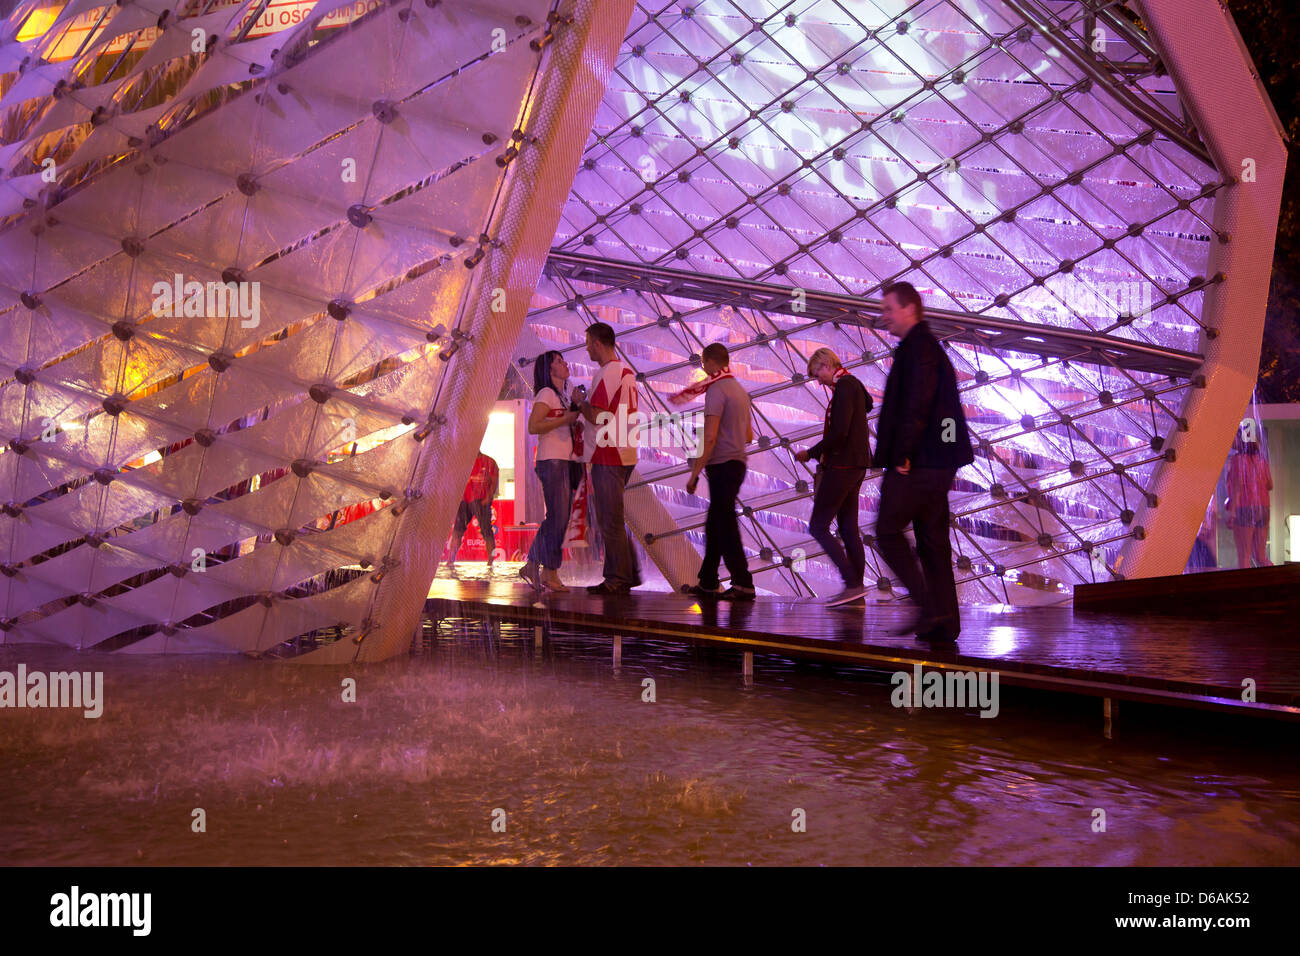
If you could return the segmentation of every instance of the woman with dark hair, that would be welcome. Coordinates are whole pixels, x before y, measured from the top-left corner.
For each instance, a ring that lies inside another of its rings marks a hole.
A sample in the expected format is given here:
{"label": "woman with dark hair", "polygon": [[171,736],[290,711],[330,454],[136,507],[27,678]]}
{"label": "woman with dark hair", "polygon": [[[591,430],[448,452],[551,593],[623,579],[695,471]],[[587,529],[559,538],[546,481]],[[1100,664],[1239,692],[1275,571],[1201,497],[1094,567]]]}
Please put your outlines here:
{"label": "woman with dark hair", "polygon": [[571,464],[581,461],[582,432],[575,399],[579,400],[586,395],[575,395],[573,400],[567,395],[568,366],[560,352],[551,349],[537,358],[534,364],[535,399],[528,422],[528,432],[539,436],[536,452],[535,470],[543,488],[546,514],[519,575],[534,587],[560,592],[568,590],[559,577],[564,536],[569,520],[574,488]]}

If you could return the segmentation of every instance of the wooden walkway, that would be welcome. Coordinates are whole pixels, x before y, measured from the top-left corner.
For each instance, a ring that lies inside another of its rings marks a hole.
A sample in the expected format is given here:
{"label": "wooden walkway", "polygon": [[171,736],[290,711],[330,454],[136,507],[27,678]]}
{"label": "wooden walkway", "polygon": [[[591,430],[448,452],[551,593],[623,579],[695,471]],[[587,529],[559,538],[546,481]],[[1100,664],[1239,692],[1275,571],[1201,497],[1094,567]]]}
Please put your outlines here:
{"label": "wooden walkway", "polygon": [[[510,622],[543,630],[553,627],[609,636],[618,656],[623,635],[726,647],[742,652],[745,670],[751,670],[754,654],[833,661],[892,672],[921,665],[928,670],[997,671],[1001,684],[1102,698],[1106,715],[1122,700],[1300,722],[1300,632],[1291,617],[1259,616],[1239,621],[1097,614],[1064,607],[963,609],[963,633],[955,646],[931,646],[890,632],[908,622],[905,608],[877,604],[853,611],[761,596],[755,603],[700,602],[678,594],[635,591],[624,597],[595,597],[580,589],[537,597],[524,583],[435,581],[425,611],[434,619],[465,618]],[[1255,702],[1242,701],[1244,680],[1255,681]]]}

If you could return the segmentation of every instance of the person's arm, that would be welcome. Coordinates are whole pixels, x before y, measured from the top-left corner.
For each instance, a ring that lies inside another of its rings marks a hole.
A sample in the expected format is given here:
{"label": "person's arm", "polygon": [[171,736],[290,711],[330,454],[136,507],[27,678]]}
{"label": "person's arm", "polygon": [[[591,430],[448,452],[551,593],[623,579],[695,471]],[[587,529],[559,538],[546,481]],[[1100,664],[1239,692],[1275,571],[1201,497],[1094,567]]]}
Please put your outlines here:
{"label": "person's arm", "polygon": [[[594,425],[598,425],[598,415],[607,409],[592,404],[585,391],[576,397],[579,404],[579,412],[586,421]],[[599,377],[594,382],[589,396],[594,399],[596,392],[600,390]]]}
{"label": "person's arm", "polygon": [[721,415],[706,415],[703,443],[699,454],[693,462],[690,476],[686,485],[687,492],[693,494],[697,485],[699,476],[712,454],[716,445],[721,421]]}
{"label": "person's arm", "polygon": [[917,342],[911,358],[912,366],[906,393],[902,396],[903,406],[900,421],[899,449],[905,464],[898,466],[900,473],[907,474],[919,454],[922,438],[930,418],[936,400],[939,380],[939,356],[936,350],[941,346],[929,343]]}
{"label": "person's arm", "polygon": [[534,403],[527,425],[527,429],[530,434],[540,435],[548,433],[558,428],[567,426],[577,418],[576,414],[568,412],[560,416],[548,417],[553,410],[552,406],[538,398]]}

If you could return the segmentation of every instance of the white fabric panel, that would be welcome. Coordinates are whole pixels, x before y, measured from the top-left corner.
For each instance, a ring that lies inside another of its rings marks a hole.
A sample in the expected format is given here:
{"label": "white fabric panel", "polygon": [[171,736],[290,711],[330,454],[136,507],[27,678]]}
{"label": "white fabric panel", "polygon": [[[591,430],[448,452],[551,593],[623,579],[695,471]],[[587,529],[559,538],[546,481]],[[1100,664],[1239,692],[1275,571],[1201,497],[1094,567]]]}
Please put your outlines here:
{"label": "white fabric panel", "polygon": [[360,578],[331,591],[294,601],[277,601],[268,609],[258,603],[236,614],[188,632],[194,637],[206,641],[218,641],[234,652],[263,652],[285,640],[308,631],[337,624],[356,623],[364,612],[364,601],[374,587],[367,578]]}
{"label": "white fabric panel", "polygon": [[423,333],[401,325],[395,325],[376,318],[360,316],[353,314],[344,323],[337,323],[339,327],[327,374],[331,381],[345,381],[355,375],[373,367],[380,361],[426,345],[427,341]]}
{"label": "white fabric panel", "polygon": [[[159,567],[160,563],[151,557],[137,554],[114,543],[116,538],[97,549],[83,545],[72,549],[39,564],[23,569],[22,574],[59,587],[61,596],[66,596],[84,590],[97,593],[134,575]],[[7,613],[12,615],[20,612],[11,607]]]}
{"label": "white fabric panel", "polygon": [[6,179],[3,183],[3,201],[7,210],[6,215],[20,211],[25,208],[25,201],[30,200],[38,200],[41,190],[48,185],[42,178],[42,174],[38,172]]}
{"label": "white fabric panel", "polygon": [[118,653],[139,654],[227,654],[231,651],[226,645],[198,637],[192,629],[179,630],[173,636],[168,636],[159,631],[137,642],[132,643],[122,648]]}
{"label": "white fabric panel", "polygon": [[171,422],[179,429],[191,434],[201,428],[209,427],[209,403],[216,376],[209,366],[171,386],[132,403],[132,408],[137,414]]}
{"label": "white fabric panel", "polygon": [[[80,592],[101,592],[137,575],[288,527],[296,534],[289,546],[263,540],[248,554],[180,577],[168,574],[88,608],[77,604],[0,638],[92,645],[126,629],[182,619],[235,597],[291,587],[327,571],[385,559],[398,523],[390,507],[322,533],[314,526],[340,509],[387,493],[400,502],[421,447],[407,429],[364,454],[323,462],[354,439],[392,431],[405,414],[423,422],[444,371],[424,332],[454,326],[472,273],[462,263],[476,248],[505,173],[494,161],[505,149],[539,58],[526,39],[543,31],[546,0],[389,6],[329,36],[292,68],[273,75],[271,54],[309,37],[320,18],[352,0],[324,0],[301,27],[218,48],[197,65],[189,47],[194,26],[228,37],[253,1],[199,18],[169,23],[129,76],[39,104],[12,147],[0,147],[0,163],[29,154],[35,139],[71,129],[81,144],[58,172],[70,181],[88,163],[115,158],[45,214],[24,212],[24,200],[43,196],[45,181],[29,174],[0,183],[0,207],[25,216],[20,227],[0,232],[0,374],[34,368],[35,382],[0,385],[0,442],[17,435],[31,445],[26,455],[0,451],[0,499],[25,506],[9,527],[3,561],[21,562],[92,532],[109,535],[102,549],[83,543],[1,581],[9,617]],[[128,651],[264,650],[313,627],[355,623],[369,608],[376,586],[368,577],[311,598],[257,606],[190,634],[151,633]],[[217,283],[229,267],[241,267],[259,291],[259,321],[155,307],[155,283]],[[182,92],[141,112],[114,115],[92,129],[88,121],[96,106],[115,108],[119,91],[162,63],[174,66]],[[148,148],[148,130],[194,95],[262,76]],[[100,47],[149,27],[174,0],[127,0],[95,42]],[[42,65],[16,78],[2,105],[47,95],[74,63]],[[255,491],[203,507],[195,517],[173,508],[183,499],[206,500],[256,476],[275,474]],[[352,205],[378,203],[435,175],[441,178],[399,201],[368,210],[370,222],[359,229],[346,218]],[[117,469],[183,441],[177,452],[101,484],[89,476],[97,468]],[[374,380],[341,386],[399,355],[406,363]],[[353,303],[380,290],[339,321],[325,313],[333,299]],[[197,430],[232,427],[206,448],[191,440]],[[396,121],[383,124],[373,109],[380,100],[396,101]],[[505,51],[483,60],[500,26],[512,42]],[[64,427],[54,443],[38,442],[46,418]],[[286,469],[297,458],[316,463],[302,480]],[[307,393],[318,382],[336,389],[322,405]],[[113,416],[102,402],[120,391],[126,408]],[[4,44],[0,61],[28,53],[21,44]],[[223,373],[207,361],[217,352],[233,356]],[[134,328],[125,342],[112,332],[119,320]],[[19,292],[40,299],[34,311],[20,304]],[[251,196],[239,189],[244,173],[257,184]],[[63,31],[56,28],[42,42],[51,49]]]}
{"label": "white fabric panel", "polygon": [[115,81],[83,89],[70,91],[61,98],[53,100],[29,134],[33,139],[75,124],[89,122],[92,113],[99,107],[109,102],[120,85]]}
{"label": "white fabric panel", "polygon": [[206,35],[221,34],[232,19],[232,8],[224,7],[208,14],[180,19],[169,19],[161,35],[155,40],[142,58],[125,76],[130,76],[142,72],[167,60],[192,54],[193,30],[202,29]]}
{"label": "white fabric panel", "polygon": [[364,320],[371,315],[394,324],[408,326],[421,331],[432,329],[441,322],[447,328],[447,320],[457,309],[471,274],[460,261],[451,260],[423,274],[417,278],[356,306],[356,314]]}
{"label": "white fabric panel", "polygon": [[81,537],[87,529],[79,530],[45,519],[36,513],[36,509],[29,509],[17,518],[0,517],[0,523],[8,522],[11,533],[9,539],[9,559],[11,563],[19,562],[46,551],[55,546]]}
{"label": "white fabric panel", "polygon": [[67,77],[70,69],[70,62],[54,62],[41,65],[22,74],[0,100],[0,111],[20,104],[32,98],[48,96],[59,80]]}
{"label": "white fabric panel", "polygon": [[178,622],[257,589],[259,583],[269,579],[275,563],[273,552],[280,546],[272,544],[260,547],[250,554],[226,563],[208,565],[205,571],[192,571],[179,578],[168,572],[145,585],[105,600],[112,607],[155,620]]}
{"label": "white fabric panel", "polygon": [[174,500],[131,484],[128,479],[119,479],[107,486],[92,481],[64,495],[28,509],[27,514],[69,529],[68,539],[86,532],[105,532],[157,510],[172,507]]}
{"label": "white fabric panel", "polygon": [[[66,168],[73,168],[111,156],[132,152],[145,141],[147,128],[155,123],[169,110],[173,108],[172,104],[165,103],[136,112],[114,115],[107,122],[95,127],[72,155],[65,162]],[[125,163],[123,171],[129,170],[133,176],[140,176],[136,163]],[[133,138],[142,142],[134,147],[129,140]]]}
{"label": "white fabric panel", "polygon": [[409,413],[416,422],[422,422],[427,412],[427,398],[423,407],[416,403],[424,396],[431,396],[446,367],[435,355],[431,354],[400,366],[391,372],[349,390],[365,400],[371,406],[390,410],[397,419]]}
{"label": "white fabric panel", "polygon": [[21,305],[0,316],[0,362],[16,367],[26,365],[37,368],[104,334],[108,328],[101,320],[80,310],[62,304],[51,293],[44,297],[36,310],[30,310]]}
{"label": "white fabric panel", "polygon": [[[119,318],[128,300],[127,293],[131,278],[132,268],[131,259],[119,255],[102,262],[49,290],[40,294],[41,303],[36,311],[54,324],[85,329],[81,339],[67,339],[67,348],[71,349],[108,334],[112,322]],[[25,282],[22,288],[31,288]]]}
{"label": "white fabric panel", "polygon": [[106,45],[116,38],[125,34],[139,31],[148,26],[153,26],[165,5],[161,3],[150,3],[146,0],[133,0],[120,8],[115,15],[111,16],[86,50],[87,54]]}
{"label": "white fabric panel", "polygon": [[137,163],[128,163],[110,172],[105,189],[79,192],[60,205],[69,221],[84,223],[85,227],[119,239],[131,235],[144,239],[146,251],[142,262],[156,246],[166,251],[165,235],[154,237],[154,233],[179,220],[218,196],[236,189],[235,179],[177,162],[168,162],[160,166],[149,161],[149,171],[143,175],[137,172]]}
{"label": "white fabric panel", "polygon": [[[296,529],[312,523],[338,509],[369,500],[376,496],[376,490],[357,484],[356,479],[361,478],[368,482],[382,479],[388,472],[374,474],[363,478],[355,471],[341,472],[332,467],[315,471],[302,481],[288,521],[288,526]],[[398,446],[417,444],[408,435],[395,440]],[[395,488],[390,489],[396,494],[400,494],[404,485],[404,481]],[[371,462],[377,464],[385,462],[383,456],[376,456]],[[401,460],[400,450],[393,453],[394,460]]]}
{"label": "white fabric panel", "polygon": [[495,189],[500,177],[500,169],[494,160],[505,151],[501,148],[479,158],[471,164],[461,168],[430,186],[394,204],[375,210],[376,223],[405,225],[414,228],[431,226],[446,235],[472,236],[476,238],[481,231],[484,200]]}
{"label": "white fabric panel", "polygon": [[161,240],[167,250],[189,250],[202,261],[225,263],[247,268],[340,218],[321,206],[319,200],[303,199],[260,187],[254,196],[248,197],[237,191],[230,194],[222,201],[202,211],[169,230]]}
{"label": "white fabric panel", "polygon": [[329,317],[315,319],[310,326],[267,348],[261,349],[237,361],[238,368],[246,375],[278,376],[298,384],[298,391],[305,391],[305,386],[324,381],[333,348],[341,323]]}
{"label": "white fabric panel", "polygon": [[[500,144],[508,142],[518,116],[519,104],[514,98],[494,95],[504,85],[512,89],[535,67],[539,56],[524,43],[515,43],[485,63],[472,65],[458,75],[398,105],[398,119],[384,128],[380,152],[364,154],[375,157],[369,179],[368,197],[373,202],[387,196],[428,174],[489,149],[482,136],[491,132]],[[509,80],[503,79],[502,72],[508,72]]]}
{"label": "white fabric panel", "polygon": [[278,382],[271,381],[264,376],[242,370],[238,361],[228,370],[218,376],[213,398],[211,421],[215,424],[223,424],[245,416],[264,406],[298,398],[307,390],[303,386],[286,379]]}
{"label": "white fabric panel", "polygon": [[87,607],[77,604],[35,622],[19,624],[8,636],[11,641],[16,631],[25,641],[34,636],[49,643],[55,643],[70,647],[88,648],[118,633],[150,623],[148,619],[112,608],[101,601],[93,607]]}
{"label": "white fabric panel", "polygon": [[[191,99],[220,86],[246,81],[270,69],[272,52],[283,45],[284,39],[278,34],[271,34],[228,46],[221,42],[203,63],[176,97],[180,101]],[[258,67],[258,71],[251,70],[252,65]]]}
{"label": "white fabric panel", "polygon": [[32,288],[43,291],[83,270],[87,262],[96,262],[121,253],[120,240],[98,235],[59,220],[58,226],[46,228],[39,238],[32,273]]}
{"label": "white fabric panel", "polygon": [[[391,71],[380,76],[379,81],[388,99],[403,98],[418,88],[418,78],[446,74],[450,63],[465,64],[491,51],[495,29],[503,30],[509,43],[527,48],[527,41],[514,42],[519,38],[540,33],[545,24],[546,3],[542,0],[514,3],[440,4],[431,10],[412,4],[413,15],[406,25],[407,31]],[[516,25],[515,18],[521,14],[529,16],[532,24],[522,28]]]}
{"label": "white fabric panel", "polygon": [[[80,582],[85,580],[84,574],[80,578],[59,580],[50,578],[45,574],[39,573],[44,565],[38,565],[34,568],[23,568],[13,580],[15,586],[9,593],[3,616],[11,619],[35,610],[50,602],[54,602],[78,593],[80,589],[70,585],[72,581]],[[88,549],[76,548],[72,553]]]}
{"label": "white fabric panel", "polygon": [[381,131],[387,136],[387,130],[372,118],[366,118],[354,129],[306,152],[291,162],[285,162],[258,174],[259,192],[268,191],[285,197],[284,202],[298,201],[305,204],[310,218],[322,225],[345,219],[348,207],[363,200],[367,182]]}

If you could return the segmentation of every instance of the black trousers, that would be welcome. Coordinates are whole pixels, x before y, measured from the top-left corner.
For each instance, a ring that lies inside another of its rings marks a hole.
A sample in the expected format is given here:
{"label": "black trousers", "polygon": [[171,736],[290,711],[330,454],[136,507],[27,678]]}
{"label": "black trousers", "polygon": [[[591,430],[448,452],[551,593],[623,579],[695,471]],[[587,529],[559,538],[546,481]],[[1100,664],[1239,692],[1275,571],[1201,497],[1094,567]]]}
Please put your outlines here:
{"label": "black trousers", "polygon": [[710,501],[706,517],[706,547],[698,578],[700,587],[711,589],[720,586],[719,571],[720,562],[725,561],[732,587],[753,588],[753,580],[748,568],[736,512],[736,500],[748,468],[744,461],[734,460],[705,466],[705,474],[708,482]]}
{"label": "black trousers", "polygon": [[[480,501],[468,502],[461,500],[453,530],[454,539],[458,544],[462,539],[472,519],[477,521],[485,546],[488,562],[493,561],[495,548],[493,524],[493,515],[490,501]],[[450,560],[456,560],[454,552]]]}
{"label": "black trousers", "polygon": [[[840,573],[846,588],[857,587],[863,584],[866,563],[865,552],[858,525],[859,505],[859,493],[867,470],[863,468],[820,467],[809,523],[810,532]],[[829,530],[832,517],[837,521],[838,537]]]}
{"label": "black trousers", "polygon": [[[890,467],[882,480],[880,507],[876,528],[877,550],[920,608],[922,627],[942,626],[954,637],[961,628],[951,553],[948,495],[955,473],[954,469],[912,468],[908,475],[901,475]],[[903,533],[911,523],[916,544],[915,553]]]}

